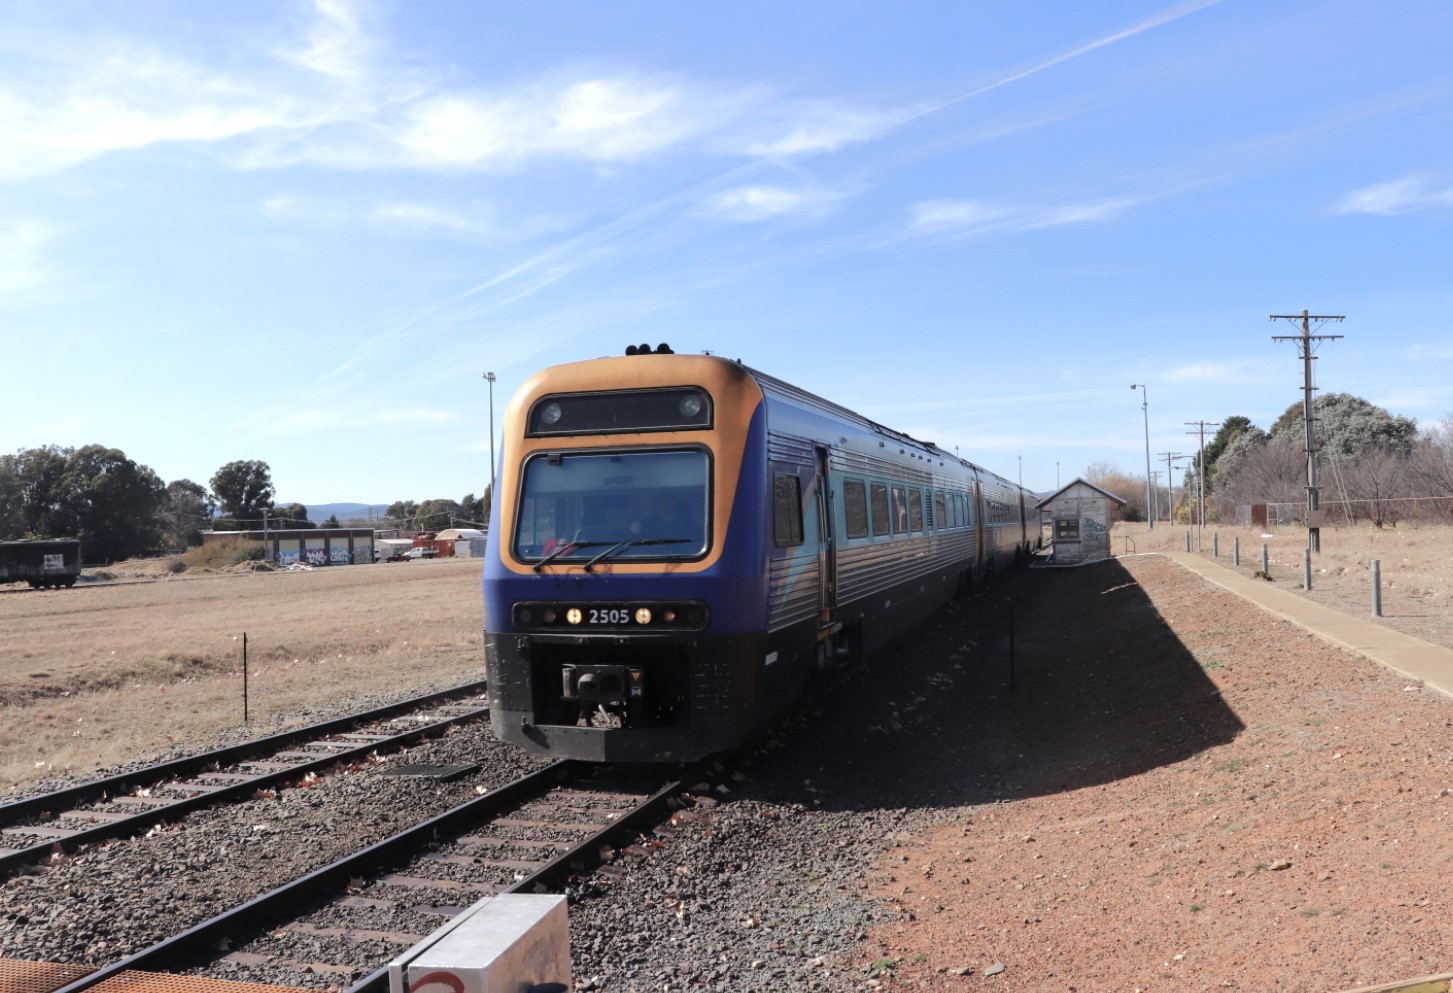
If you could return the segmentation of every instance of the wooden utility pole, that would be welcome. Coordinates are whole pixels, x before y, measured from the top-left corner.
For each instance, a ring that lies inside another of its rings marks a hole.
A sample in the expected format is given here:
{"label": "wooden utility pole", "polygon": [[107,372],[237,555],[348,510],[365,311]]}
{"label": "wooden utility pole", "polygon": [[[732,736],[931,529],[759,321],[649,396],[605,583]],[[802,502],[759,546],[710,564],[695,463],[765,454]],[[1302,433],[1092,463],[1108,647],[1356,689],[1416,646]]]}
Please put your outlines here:
{"label": "wooden utility pole", "polygon": [[1311,335],[1312,322],[1317,322],[1318,326],[1330,321],[1342,322],[1344,315],[1310,315],[1306,309],[1299,315],[1270,315],[1270,321],[1285,320],[1301,324],[1301,334],[1296,336],[1273,336],[1273,341],[1292,341],[1298,344],[1304,368],[1304,416],[1306,439],[1307,473],[1307,506],[1308,548],[1315,553],[1320,553],[1319,533],[1322,515],[1319,509],[1318,465],[1313,396],[1314,391],[1311,362],[1316,358],[1314,352],[1317,342],[1340,339],[1341,335]]}
{"label": "wooden utility pole", "polygon": [[[1205,441],[1204,436],[1206,427],[1212,425],[1219,426],[1220,422],[1210,422],[1202,420],[1195,422],[1183,422],[1187,425],[1198,427],[1199,437],[1199,455],[1196,460],[1197,468],[1198,500],[1197,499],[1198,511],[1197,551],[1201,551],[1202,537],[1205,520],[1204,503],[1206,495],[1205,488],[1206,468],[1204,456],[1205,452]],[[1187,432],[1187,434],[1195,434],[1198,432]]]}

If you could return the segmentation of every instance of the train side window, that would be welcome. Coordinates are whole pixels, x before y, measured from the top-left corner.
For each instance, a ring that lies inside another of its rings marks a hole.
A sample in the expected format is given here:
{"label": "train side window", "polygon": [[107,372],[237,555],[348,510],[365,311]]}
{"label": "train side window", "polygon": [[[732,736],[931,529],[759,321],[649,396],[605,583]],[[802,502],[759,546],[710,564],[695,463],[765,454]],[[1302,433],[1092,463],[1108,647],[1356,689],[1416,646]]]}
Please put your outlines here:
{"label": "train side window", "polygon": [[869,526],[866,486],[861,480],[845,480],[843,485],[846,534],[848,538],[863,538],[868,536]]}
{"label": "train side window", "polygon": [[908,517],[907,502],[904,487],[894,486],[891,491],[892,495],[892,512],[894,533],[901,534],[908,532]]}
{"label": "train side window", "polygon": [[941,491],[935,491],[933,499],[933,517],[937,527],[944,528],[951,524],[946,514],[946,507],[945,494]]}
{"label": "train side window", "polygon": [[774,529],[775,544],[779,547],[789,547],[803,544],[802,510],[799,478],[793,473],[774,473],[773,481]]}
{"label": "train side window", "polygon": [[875,536],[891,533],[888,491],[886,484],[874,483],[871,486],[871,507],[872,531]]}
{"label": "train side window", "polygon": [[920,491],[916,489],[909,489],[908,495],[909,524],[913,531],[924,531],[924,521],[923,508]]}

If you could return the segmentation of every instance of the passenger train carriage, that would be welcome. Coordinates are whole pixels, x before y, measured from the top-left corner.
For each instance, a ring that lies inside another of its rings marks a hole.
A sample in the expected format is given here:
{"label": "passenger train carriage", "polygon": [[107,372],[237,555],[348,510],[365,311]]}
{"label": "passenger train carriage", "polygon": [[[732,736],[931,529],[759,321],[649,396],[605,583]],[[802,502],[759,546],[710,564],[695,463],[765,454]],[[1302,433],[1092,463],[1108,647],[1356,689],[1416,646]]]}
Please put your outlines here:
{"label": "passenger train carriage", "polygon": [[486,659],[492,721],[499,737],[536,753],[599,761],[682,762],[738,746],[795,702],[809,677],[876,649],[941,608],[961,585],[1007,565],[1038,541],[1031,494],[1008,480],[734,361],[715,356],[673,354],[665,345],[547,369],[526,382],[509,404],[483,577]]}

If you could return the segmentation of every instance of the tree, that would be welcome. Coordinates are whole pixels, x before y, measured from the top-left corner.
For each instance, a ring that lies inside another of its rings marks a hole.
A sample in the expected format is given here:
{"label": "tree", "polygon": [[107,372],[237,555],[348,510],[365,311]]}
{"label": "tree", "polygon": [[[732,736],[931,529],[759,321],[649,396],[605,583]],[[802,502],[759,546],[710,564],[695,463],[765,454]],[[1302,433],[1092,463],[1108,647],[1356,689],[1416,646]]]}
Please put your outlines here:
{"label": "tree", "polygon": [[335,514],[331,514],[321,525],[322,528],[331,529],[341,528],[341,524]]}
{"label": "tree", "polygon": [[451,527],[461,515],[459,504],[449,499],[429,499],[419,505],[414,516],[414,530],[419,531],[437,531]]}
{"label": "tree", "polygon": [[0,458],[0,536],[8,538],[78,537],[87,562],[103,562],[129,557],[154,548],[160,542],[160,513],[165,501],[165,487],[153,471],[130,460],[122,451],[97,444],[78,449],[43,446]]}
{"label": "tree", "polygon": [[70,453],[62,483],[62,500],[75,524],[73,532],[80,538],[87,561],[106,562],[127,558],[156,547],[161,541],[160,513],[165,503],[166,487],[150,467],[135,463],[119,450],[93,444]]}
{"label": "tree", "polygon": [[400,527],[411,526],[419,504],[411,500],[399,500],[389,505],[384,516]]}
{"label": "tree", "polygon": [[1108,462],[1095,462],[1086,467],[1085,477],[1087,481],[1125,501],[1124,505],[1116,509],[1114,517],[1118,520],[1131,521],[1142,521],[1147,518],[1148,510],[1145,506],[1146,485],[1144,477],[1135,477],[1124,472],[1117,466]]}
{"label": "tree", "polygon": [[310,520],[306,506],[299,503],[291,503],[286,505],[277,506],[269,512],[270,525],[284,529],[313,529],[317,527],[316,523]]}
{"label": "tree", "polygon": [[179,549],[202,544],[202,530],[210,528],[217,509],[217,500],[205,487],[188,479],[181,479],[168,483],[161,514],[164,541],[171,549]]}
{"label": "tree", "polygon": [[[1321,453],[1328,456],[1355,457],[1370,447],[1377,446],[1408,454],[1417,435],[1417,423],[1412,419],[1392,415],[1384,409],[1351,394],[1334,393],[1317,397],[1313,403],[1313,414],[1317,418],[1316,439]],[[1271,435],[1276,436],[1290,430],[1304,438],[1303,405],[1295,402],[1272,426]]]}
{"label": "tree", "polygon": [[224,530],[242,530],[261,525],[261,510],[272,508],[275,494],[270,476],[270,468],[266,462],[255,460],[232,461],[220,468],[210,481],[212,492],[216,495],[222,513],[228,521],[218,521],[218,528]]}

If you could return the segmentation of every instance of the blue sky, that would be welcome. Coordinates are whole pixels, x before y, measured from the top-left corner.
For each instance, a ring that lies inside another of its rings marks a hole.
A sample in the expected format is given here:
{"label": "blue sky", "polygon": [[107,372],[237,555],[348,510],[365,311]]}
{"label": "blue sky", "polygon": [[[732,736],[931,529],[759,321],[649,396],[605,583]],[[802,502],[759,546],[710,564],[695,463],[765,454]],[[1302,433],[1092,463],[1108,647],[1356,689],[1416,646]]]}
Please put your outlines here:
{"label": "blue sky", "polygon": [[1145,473],[1145,430],[1136,383],[1148,384],[1151,453],[1195,450],[1186,422],[1245,415],[1265,428],[1299,396],[1301,365],[1270,313],[1346,314],[1316,361],[1319,388],[1356,394],[1428,425],[1453,412],[1453,280],[1449,276],[1453,189],[1453,5],[1440,2],[1298,2],[666,3],[248,2],[0,2],[0,449],[105,443],[172,479],[203,481],[232,459],[267,460],[280,498],[308,503],[461,497],[489,481],[487,369],[494,372],[496,425],[513,388],[544,365],[618,353],[635,341],[728,355],[1044,490],[1100,461]]}

